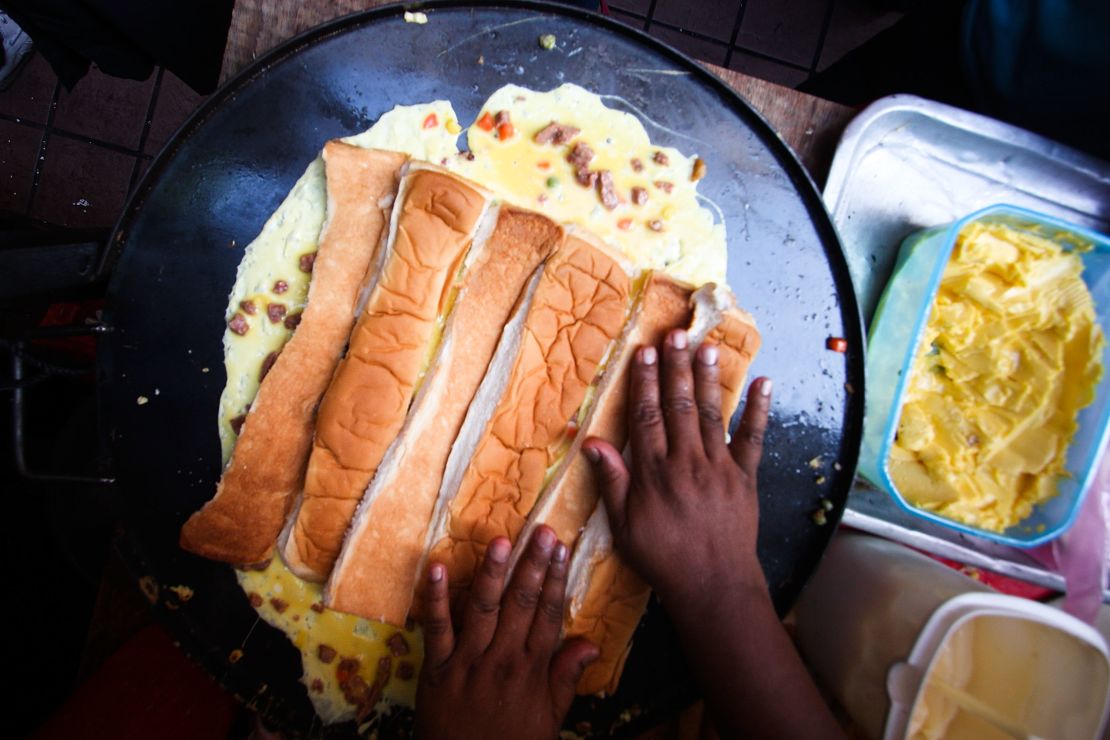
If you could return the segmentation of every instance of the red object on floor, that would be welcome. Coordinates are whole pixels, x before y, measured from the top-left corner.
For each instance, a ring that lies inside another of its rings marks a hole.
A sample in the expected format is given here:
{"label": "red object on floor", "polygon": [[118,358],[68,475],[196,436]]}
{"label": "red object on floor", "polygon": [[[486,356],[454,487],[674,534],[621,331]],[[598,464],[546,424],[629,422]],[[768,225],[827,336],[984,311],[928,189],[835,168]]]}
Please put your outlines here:
{"label": "red object on floor", "polygon": [[160,740],[225,740],[231,728],[237,703],[178,648],[161,628],[154,624],[137,633],[103,664],[31,737],[37,740],[82,738],[86,740],[120,740],[156,738]]}

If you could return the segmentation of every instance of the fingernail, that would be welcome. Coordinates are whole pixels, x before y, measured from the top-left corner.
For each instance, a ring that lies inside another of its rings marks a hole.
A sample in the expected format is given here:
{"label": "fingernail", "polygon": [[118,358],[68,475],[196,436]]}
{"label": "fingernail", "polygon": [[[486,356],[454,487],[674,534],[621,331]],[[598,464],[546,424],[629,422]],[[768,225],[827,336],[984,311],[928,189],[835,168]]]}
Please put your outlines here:
{"label": "fingernail", "polygon": [[429,570],[429,581],[436,583],[443,580],[445,569],[443,565],[436,563],[431,566]]}
{"label": "fingernail", "polygon": [[671,344],[673,348],[681,350],[686,349],[688,345],[688,334],[683,330],[677,330],[671,333]]}
{"label": "fingernail", "polygon": [[772,389],[773,384],[771,378],[764,378],[760,386],[760,394],[764,397],[768,397],[771,395]]}
{"label": "fingernail", "polygon": [[643,365],[650,366],[655,364],[657,360],[657,353],[654,347],[649,346],[641,349],[640,352],[640,361]]}
{"label": "fingernail", "polygon": [[587,458],[591,463],[598,463],[600,460],[600,454],[598,450],[592,447],[587,447],[583,449],[583,452]]}
{"label": "fingernail", "polygon": [[566,545],[560,542],[556,547],[553,554],[553,561],[557,563],[562,563],[566,561],[568,551]]}
{"label": "fingernail", "polygon": [[556,543],[556,537],[553,531],[546,528],[542,528],[537,531],[535,538],[536,543],[543,552],[550,552]]}
{"label": "fingernail", "polygon": [[699,355],[701,362],[705,365],[712,366],[717,364],[719,356],[719,351],[716,345],[704,345]]}
{"label": "fingernail", "polygon": [[510,553],[510,545],[507,540],[499,538],[493,541],[488,548],[488,552],[490,559],[497,563],[503,563],[507,561]]}

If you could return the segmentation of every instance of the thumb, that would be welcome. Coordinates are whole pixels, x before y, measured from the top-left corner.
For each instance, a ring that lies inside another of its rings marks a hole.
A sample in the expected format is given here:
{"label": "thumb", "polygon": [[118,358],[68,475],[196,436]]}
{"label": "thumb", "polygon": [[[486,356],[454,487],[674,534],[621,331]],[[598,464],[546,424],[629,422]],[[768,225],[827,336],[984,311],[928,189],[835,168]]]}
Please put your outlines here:
{"label": "thumb", "polygon": [[597,659],[600,653],[599,648],[585,639],[577,638],[566,642],[552,660],[549,678],[549,682],[554,710],[560,723],[567,713],[576,694],[576,687],[586,668]]}
{"label": "thumb", "polygon": [[583,446],[583,452],[591,463],[598,480],[601,494],[609,515],[611,530],[616,531],[622,530],[626,512],[627,495],[630,485],[630,474],[620,453],[612,444],[599,438],[590,438]]}

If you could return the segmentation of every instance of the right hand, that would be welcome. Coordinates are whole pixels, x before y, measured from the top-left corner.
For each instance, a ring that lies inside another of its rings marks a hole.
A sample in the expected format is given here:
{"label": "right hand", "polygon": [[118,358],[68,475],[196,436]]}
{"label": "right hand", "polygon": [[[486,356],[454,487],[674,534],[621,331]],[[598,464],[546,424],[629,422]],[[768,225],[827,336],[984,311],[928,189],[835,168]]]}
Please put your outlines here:
{"label": "right hand", "polygon": [[629,411],[631,465],[626,467],[619,450],[605,440],[590,438],[583,448],[596,467],[617,550],[658,593],[668,606],[703,601],[728,588],[766,596],[767,587],[756,553],[758,518],[756,478],[770,403],[771,380],[758,377],[750,386],[742,420],[730,446],[725,443],[716,346],[703,344],[692,359],[686,331],[676,329],[668,335],[660,355],[653,346],[639,348],[632,366]]}

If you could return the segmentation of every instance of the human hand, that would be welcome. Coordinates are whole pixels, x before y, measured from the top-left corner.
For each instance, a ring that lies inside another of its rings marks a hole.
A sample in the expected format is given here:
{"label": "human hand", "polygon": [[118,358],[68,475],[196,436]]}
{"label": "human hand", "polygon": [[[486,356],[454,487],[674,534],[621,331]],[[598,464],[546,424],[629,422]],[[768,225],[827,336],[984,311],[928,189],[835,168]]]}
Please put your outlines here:
{"label": "human hand", "polygon": [[597,467],[616,548],[660,595],[665,605],[692,604],[735,589],[766,596],[767,587],[756,553],[758,518],[756,478],[770,403],[771,380],[759,377],[751,384],[740,426],[730,445],[725,444],[716,346],[703,344],[692,359],[686,331],[676,330],[669,334],[662,350],[662,367],[656,347],[640,347],[632,365],[629,410],[631,465],[626,467],[619,450],[604,440],[593,438],[584,443],[584,451]]}
{"label": "human hand", "polygon": [[424,658],[416,699],[416,736],[423,738],[504,738],[555,738],[575,695],[575,687],[583,671],[598,655],[598,649],[587,641],[571,641],[559,649],[568,565],[568,550],[549,527],[539,527],[534,534],[505,588],[511,544],[502,536],[491,541],[461,610],[462,630],[456,635],[452,624],[446,568],[437,562],[430,566],[425,587]]}

